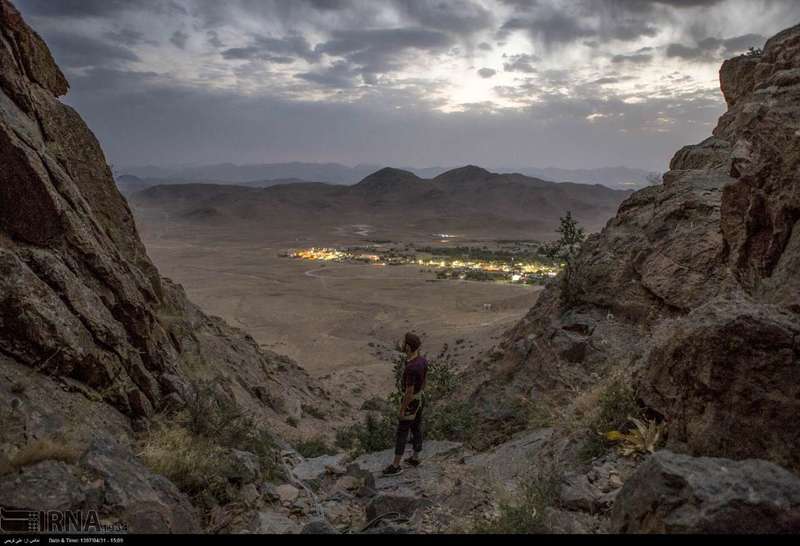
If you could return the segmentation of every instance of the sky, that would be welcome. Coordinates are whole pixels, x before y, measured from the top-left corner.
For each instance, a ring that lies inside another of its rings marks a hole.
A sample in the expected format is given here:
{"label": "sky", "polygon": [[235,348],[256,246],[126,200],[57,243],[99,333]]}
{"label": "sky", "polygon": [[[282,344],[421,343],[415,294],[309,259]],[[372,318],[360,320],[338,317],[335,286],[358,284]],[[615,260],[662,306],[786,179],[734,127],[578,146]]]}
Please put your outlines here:
{"label": "sky", "polygon": [[13,0],[31,25],[44,37],[72,85],[64,100],[81,113],[100,140],[110,161],[117,165],[192,165],[228,162],[243,164],[297,161],[425,167],[462,165],[585,168],[620,165],[663,172],[676,149],[707,137],[726,107],[719,91],[718,70],[723,59],[763,45],[768,36],[800,22],[800,0],[216,0]]}

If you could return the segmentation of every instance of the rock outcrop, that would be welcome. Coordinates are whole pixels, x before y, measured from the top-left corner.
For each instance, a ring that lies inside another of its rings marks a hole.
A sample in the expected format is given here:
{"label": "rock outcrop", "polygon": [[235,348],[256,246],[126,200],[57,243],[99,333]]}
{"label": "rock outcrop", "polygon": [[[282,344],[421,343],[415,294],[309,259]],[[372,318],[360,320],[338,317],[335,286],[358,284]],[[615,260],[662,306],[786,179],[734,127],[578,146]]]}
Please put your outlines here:
{"label": "rock outcrop", "polygon": [[[633,383],[644,407],[669,423],[669,446],[697,455],[737,458],[764,458],[800,471],[800,455],[791,447],[800,441],[800,422],[793,418],[800,410],[800,254],[800,29],[799,25],[770,38],[761,56],[745,55],[725,62],[721,71],[721,87],[729,107],[709,140],[681,149],[673,159],[662,185],[640,190],[627,199],[601,233],[589,237],[572,267],[569,277],[549,287],[529,314],[509,333],[501,348],[506,352],[476,397],[496,397],[498,390],[558,400],[595,385],[602,376],[619,372]],[[593,324],[591,329],[573,327],[576,315]]]}
{"label": "rock outcrop", "polygon": [[734,460],[705,457],[697,458],[660,451],[648,458],[625,484],[617,497],[612,516],[612,531],[622,533],[729,533],[754,534],[797,533],[800,529],[800,479],[774,464],[761,460]]}
{"label": "rock outcrop", "polygon": [[[630,196],[600,233],[588,237],[566,276],[548,286],[527,316],[508,333],[496,352],[501,357],[470,374],[468,395],[481,413],[487,438],[502,442],[499,400],[523,400],[546,407],[565,426],[552,432],[565,446],[559,460],[567,468],[562,503],[585,512],[601,511],[610,504],[602,491],[591,491],[588,477],[600,464],[596,458],[589,466],[575,454],[598,434],[588,419],[597,414],[597,400],[612,382],[631,387],[643,413],[665,424],[667,448],[698,459],[680,458],[682,468],[709,472],[708,483],[727,483],[715,468],[734,468],[777,464],[788,480],[800,472],[800,422],[795,417],[800,411],[800,161],[800,25],[769,39],[761,55],[744,55],[725,62],[719,76],[728,108],[709,139],[676,152],[662,185],[646,188]],[[642,531],[713,530],[770,530],[756,522],[777,490],[762,480],[748,481],[752,494],[764,502],[745,506],[737,515],[673,525],[659,510],[690,511],[695,500],[688,489],[674,495],[675,506],[660,507],[665,497],[637,498],[634,488],[649,492],[643,473],[615,504],[617,528]],[[796,524],[796,506],[781,504],[770,517],[791,526]],[[642,472],[650,472],[662,459],[654,456]],[[585,427],[575,435],[575,423]]]}
{"label": "rock outcrop", "polygon": [[174,485],[149,471],[134,457],[134,430],[145,430],[158,412],[182,406],[192,398],[197,382],[213,385],[216,397],[226,399],[275,432],[290,436],[294,431],[283,414],[288,400],[328,409],[327,395],[292,360],[262,351],[251,337],[205,314],[187,300],[180,286],[160,277],[140,241],[128,204],[117,190],[100,145],[78,114],[57,98],[68,92],[68,84],[41,38],[26,24],[9,0],[0,0],[0,379],[0,463],[12,459],[39,441],[60,436],[80,445],[77,459],[54,463],[45,452],[36,456],[45,461],[2,474],[5,481],[33,484],[24,495],[5,487],[0,495],[0,506],[38,510],[48,502],[48,483],[34,476],[56,474],[76,480],[101,480],[100,490],[75,489],[74,498],[58,500],[59,508],[98,508],[104,517],[129,519],[133,528],[155,532],[200,529],[197,515]]}

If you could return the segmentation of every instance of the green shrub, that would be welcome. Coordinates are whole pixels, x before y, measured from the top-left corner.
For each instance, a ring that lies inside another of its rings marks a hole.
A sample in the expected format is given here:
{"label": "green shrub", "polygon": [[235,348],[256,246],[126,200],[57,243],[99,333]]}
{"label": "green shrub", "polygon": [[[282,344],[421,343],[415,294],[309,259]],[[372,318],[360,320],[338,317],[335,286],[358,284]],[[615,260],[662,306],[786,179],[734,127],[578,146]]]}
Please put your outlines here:
{"label": "green shrub", "polygon": [[258,456],[263,480],[274,481],[283,477],[283,469],[279,457],[279,450],[270,432],[259,426],[233,402],[224,397],[216,395],[210,385],[202,384],[196,387],[194,396],[188,401],[184,410],[175,416],[156,418],[150,431],[142,440],[141,457],[147,466],[170,479],[183,491],[190,495],[196,503],[207,509],[216,504],[231,502],[234,498],[231,487],[224,477],[235,473],[228,465],[233,464],[231,458],[224,455],[231,449],[251,452]]}
{"label": "green shrub", "polygon": [[528,534],[549,533],[550,529],[545,514],[545,509],[556,505],[559,493],[559,483],[558,474],[554,471],[547,471],[534,476],[525,484],[521,493],[516,499],[502,502],[499,507],[500,515],[491,521],[477,524],[473,531],[480,534]]}
{"label": "green shrub", "polygon": [[601,395],[599,401],[599,410],[596,416],[589,425],[588,437],[586,442],[579,452],[579,456],[582,461],[589,461],[607,452],[612,445],[604,435],[609,432],[616,430],[623,430],[629,423],[631,417],[637,418],[643,415],[634,391],[629,385],[621,381],[614,381]]}
{"label": "green shrub", "polygon": [[324,412],[318,408],[314,406],[305,404],[301,404],[301,408],[304,414],[306,414],[312,417],[321,420],[325,420],[326,416]]}
{"label": "green shrub", "polygon": [[[475,429],[474,416],[469,405],[462,402],[449,402],[448,398],[456,391],[457,378],[451,364],[442,359],[434,359],[429,362],[424,396],[423,419],[423,434],[426,439],[460,441],[468,441]],[[401,357],[394,362],[394,373],[396,389],[386,397],[386,408],[376,413],[369,412],[362,421],[337,430],[335,444],[339,448],[349,450],[357,455],[387,449],[394,446],[399,406],[401,402],[401,383],[405,360]]]}
{"label": "green shrub", "polygon": [[471,406],[465,402],[453,402],[446,404],[440,404],[435,408],[426,408],[427,415],[423,416],[423,433],[425,437],[434,440],[467,441],[473,436],[476,427],[475,416]]}
{"label": "green shrub", "polygon": [[324,438],[320,437],[317,437],[302,441],[297,444],[296,449],[304,458],[313,458],[325,455],[332,455],[337,452],[332,447],[328,445]]}
{"label": "green shrub", "polygon": [[390,412],[384,412],[377,414],[369,412],[362,422],[353,424],[338,430],[336,433],[335,446],[351,451],[355,456],[366,453],[384,450],[394,445],[396,425],[396,414],[393,420]]}

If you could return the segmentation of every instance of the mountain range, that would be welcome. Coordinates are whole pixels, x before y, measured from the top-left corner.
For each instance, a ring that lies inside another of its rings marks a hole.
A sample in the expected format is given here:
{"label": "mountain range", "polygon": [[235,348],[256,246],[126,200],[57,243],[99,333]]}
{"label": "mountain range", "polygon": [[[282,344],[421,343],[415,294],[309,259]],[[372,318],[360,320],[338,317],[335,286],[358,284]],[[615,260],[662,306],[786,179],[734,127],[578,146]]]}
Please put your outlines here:
{"label": "mountain range", "polygon": [[[380,170],[383,166],[362,164],[350,167],[336,163],[311,163],[294,162],[282,163],[239,165],[228,163],[200,166],[165,167],[145,166],[131,166],[118,169],[117,182],[134,177],[141,180],[147,185],[196,182],[228,184],[258,184],[269,185],[275,181],[299,180],[352,185],[374,172]],[[637,189],[648,185],[648,178],[655,173],[621,166],[590,169],[574,169],[497,166],[491,169],[497,172],[511,172],[555,182],[567,181],[588,184],[600,184],[616,189]],[[433,178],[452,169],[437,166],[424,168],[408,167],[400,168],[423,178]],[[119,186],[125,194],[126,186],[124,182]]]}
{"label": "mountain range", "polygon": [[316,225],[369,224],[394,232],[455,232],[485,236],[489,232],[510,237],[552,232],[565,210],[570,210],[578,220],[592,230],[599,229],[630,193],[597,185],[551,182],[518,174],[497,174],[476,166],[466,166],[448,171],[430,179],[421,178],[409,171],[385,168],[373,173],[352,186],[299,182],[275,185],[265,188],[215,184],[175,184],[154,186],[129,197],[135,209],[156,209],[174,219],[223,223],[255,221],[264,225],[304,225],[311,214]]}

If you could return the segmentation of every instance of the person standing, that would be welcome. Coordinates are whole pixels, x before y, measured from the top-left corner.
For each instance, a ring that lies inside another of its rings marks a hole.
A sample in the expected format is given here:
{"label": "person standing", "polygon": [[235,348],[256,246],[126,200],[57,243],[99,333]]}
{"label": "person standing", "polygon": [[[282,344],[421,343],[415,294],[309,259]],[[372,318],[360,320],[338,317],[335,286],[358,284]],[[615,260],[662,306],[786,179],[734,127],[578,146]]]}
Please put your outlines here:
{"label": "person standing", "polygon": [[396,436],[395,455],[393,462],[383,470],[383,475],[390,476],[402,473],[400,463],[408,441],[409,431],[412,438],[413,454],[404,461],[411,466],[418,466],[420,462],[420,454],[422,450],[423,438],[422,432],[423,394],[425,386],[428,364],[427,360],[420,355],[421,339],[413,333],[406,333],[404,340],[403,351],[405,355],[405,364],[401,381],[402,400],[400,407]]}

